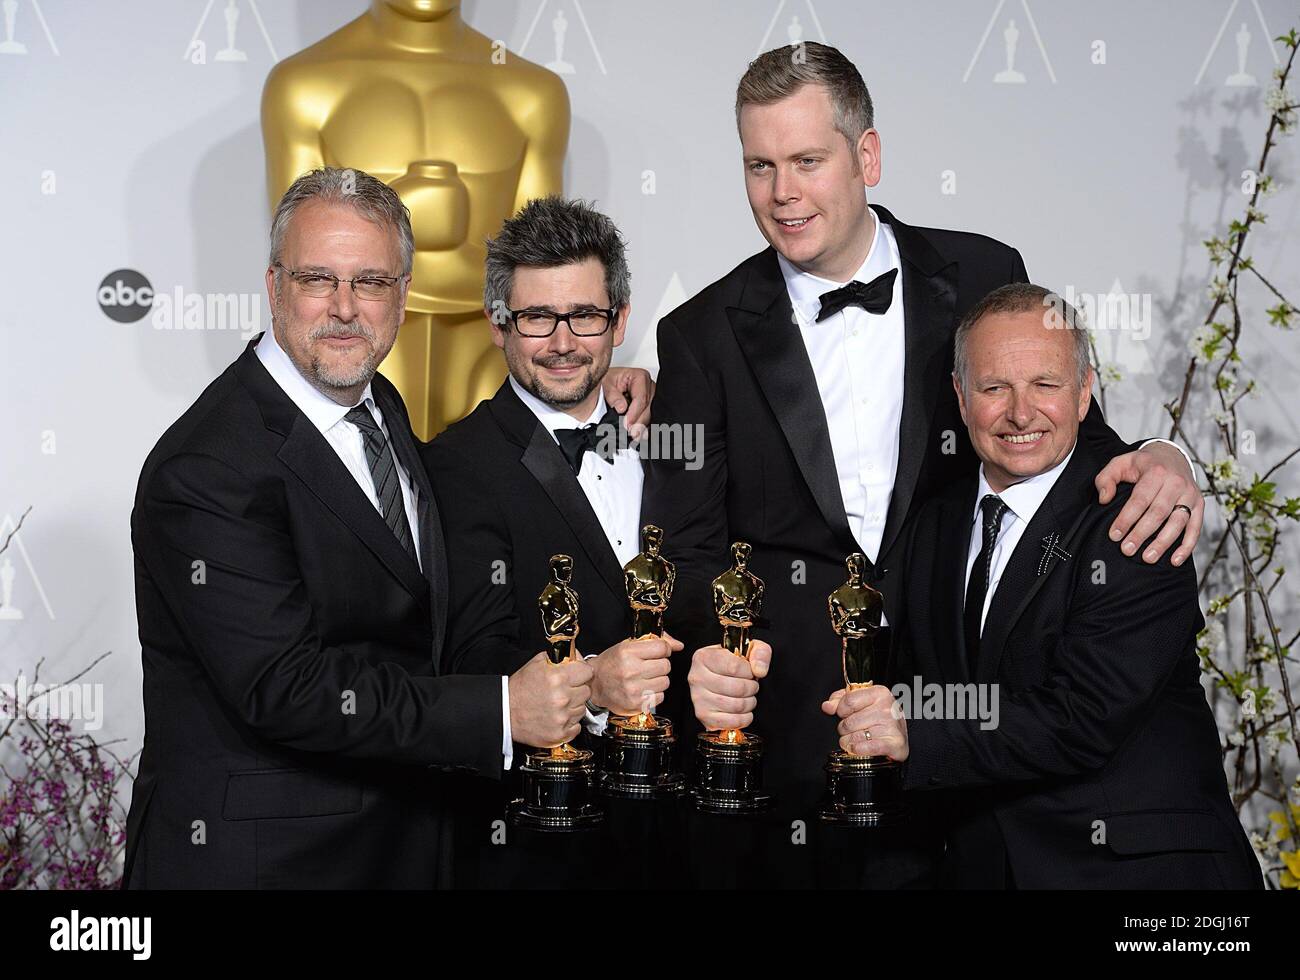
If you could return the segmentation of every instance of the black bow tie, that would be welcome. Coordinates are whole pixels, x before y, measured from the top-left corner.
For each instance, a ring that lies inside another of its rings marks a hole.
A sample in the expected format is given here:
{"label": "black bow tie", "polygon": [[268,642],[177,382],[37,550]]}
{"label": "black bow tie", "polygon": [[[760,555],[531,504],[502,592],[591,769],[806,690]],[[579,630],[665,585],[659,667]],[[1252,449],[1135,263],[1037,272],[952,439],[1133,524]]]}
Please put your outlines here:
{"label": "black bow tie", "polygon": [[612,466],[614,460],[619,422],[619,414],[610,407],[598,423],[589,424],[580,428],[555,430],[555,435],[562,453],[576,476],[580,471],[584,452],[594,452]]}
{"label": "black bow tie", "polygon": [[879,315],[885,313],[890,307],[893,294],[893,285],[898,273],[898,269],[893,269],[866,284],[856,280],[820,296],[821,308],[816,320],[819,322],[849,306],[861,306],[866,312]]}

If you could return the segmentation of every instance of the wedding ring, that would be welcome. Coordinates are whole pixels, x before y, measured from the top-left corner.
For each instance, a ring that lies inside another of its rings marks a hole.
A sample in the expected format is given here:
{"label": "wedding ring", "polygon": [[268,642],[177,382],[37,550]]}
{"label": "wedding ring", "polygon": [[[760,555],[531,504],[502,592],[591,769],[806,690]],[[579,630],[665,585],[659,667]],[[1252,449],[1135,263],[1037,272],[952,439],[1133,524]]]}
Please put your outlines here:
{"label": "wedding ring", "polygon": [[1187,512],[1189,518],[1191,517],[1193,512],[1189,506],[1185,504],[1179,503],[1174,505],[1172,509],[1174,511],[1181,509]]}

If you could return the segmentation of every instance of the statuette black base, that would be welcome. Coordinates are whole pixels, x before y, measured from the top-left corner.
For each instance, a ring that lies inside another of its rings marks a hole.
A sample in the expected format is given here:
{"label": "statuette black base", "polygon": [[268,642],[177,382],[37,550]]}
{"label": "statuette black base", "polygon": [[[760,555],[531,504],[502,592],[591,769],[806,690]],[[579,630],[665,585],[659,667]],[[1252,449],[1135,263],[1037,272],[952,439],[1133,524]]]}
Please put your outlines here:
{"label": "statuette black base", "polygon": [[671,720],[654,715],[655,727],[639,727],[634,722],[634,717],[611,717],[602,742],[602,761],[599,784],[602,793],[613,797],[637,799],[653,799],[677,796],[684,790],[684,777],[672,769],[672,751],[675,741]]}
{"label": "statuette black base", "polygon": [[724,814],[759,812],[772,806],[772,797],[762,789],[762,762],[763,738],[747,733],[741,742],[724,741],[721,732],[705,732],[697,736],[695,779],[692,792],[696,809],[703,812]]}
{"label": "statuette black base", "polygon": [[572,757],[554,757],[548,751],[532,753],[521,767],[524,796],[509,805],[508,814],[511,823],[517,826],[548,832],[562,832],[579,830],[598,825],[604,818],[603,810],[592,801],[595,770],[592,753],[583,749],[574,749]]}
{"label": "statuette black base", "polygon": [[825,768],[827,789],[820,812],[822,822],[855,827],[874,827],[890,825],[900,820],[904,813],[902,798],[902,765],[894,761],[877,757],[863,757],[837,751],[829,754]]}

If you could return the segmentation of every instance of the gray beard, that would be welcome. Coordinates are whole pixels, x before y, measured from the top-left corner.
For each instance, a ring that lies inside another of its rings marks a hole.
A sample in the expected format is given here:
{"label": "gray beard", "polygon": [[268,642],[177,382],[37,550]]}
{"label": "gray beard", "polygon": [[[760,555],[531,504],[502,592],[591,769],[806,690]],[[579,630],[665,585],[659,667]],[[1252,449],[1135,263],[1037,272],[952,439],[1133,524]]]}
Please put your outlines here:
{"label": "gray beard", "polygon": [[311,365],[311,379],[318,388],[323,387],[335,390],[344,390],[367,384],[372,380],[377,368],[373,351],[370,351],[363,362],[352,371],[347,373],[334,372],[321,364],[319,359],[313,358]]}

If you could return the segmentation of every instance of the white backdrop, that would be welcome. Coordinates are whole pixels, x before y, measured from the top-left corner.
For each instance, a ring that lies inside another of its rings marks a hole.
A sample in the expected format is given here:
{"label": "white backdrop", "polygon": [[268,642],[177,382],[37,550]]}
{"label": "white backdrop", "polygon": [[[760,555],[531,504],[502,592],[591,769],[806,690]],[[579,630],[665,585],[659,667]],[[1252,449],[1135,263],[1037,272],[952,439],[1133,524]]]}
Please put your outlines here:
{"label": "white backdrop", "polygon": [[[797,35],[837,45],[859,65],[876,102],[885,178],[871,196],[908,222],[980,231],[1018,246],[1034,280],[1062,291],[1137,294],[1139,314],[1123,329],[1099,334],[1102,358],[1121,364],[1127,379],[1109,395],[1109,420],[1126,438],[1165,432],[1159,401],[1172,396],[1186,365],[1186,341],[1206,311],[1207,258],[1200,244],[1242,211],[1241,173],[1258,158],[1266,117],[1261,101],[1279,49],[1268,40],[1297,24],[1295,0],[1102,0],[1088,4],[1030,0],[659,0],[479,0],[464,7],[469,24],[536,62],[556,57],[552,20],[563,8],[574,120],[565,191],[593,199],[618,222],[630,244],[635,302],[623,362],[648,363],[655,319],[763,245],[747,210],[731,107],[735,84],[750,58]],[[365,0],[241,0],[235,45],[247,60],[224,62],[226,0],[17,0],[12,37],[0,28],[0,524],[5,532],[30,504],[34,508],[6,557],[12,568],[7,607],[22,619],[0,619],[0,682],[45,657],[44,678],[63,678],[105,650],[113,655],[91,678],[104,682],[103,736],[135,750],[143,732],[128,520],[140,464],[159,435],[243,348],[245,332],[270,325],[262,287],[268,220],[259,116],[260,89],[271,66],[361,13]],[[141,272],[159,294],[245,294],[244,312],[222,329],[159,330],[151,318],[117,323],[96,302],[101,280],[119,268]],[[1245,412],[1266,458],[1299,441],[1292,397],[1298,348],[1293,336],[1260,327],[1244,351],[1264,387]],[[1267,203],[1270,222],[1252,236],[1258,268],[1284,291],[1300,292],[1299,194],[1286,183]],[[1013,18],[1020,33],[1014,62],[1024,84],[996,83],[1006,64],[1005,29]],[[1274,172],[1294,178],[1296,145],[1275,149]],[[206,64],[186,57],[196,39],[207,47]],[[1283,471],[1280,490],[1293,495],[1298,481]],[[1243,71],[1257,87],[1225,85]]]}

